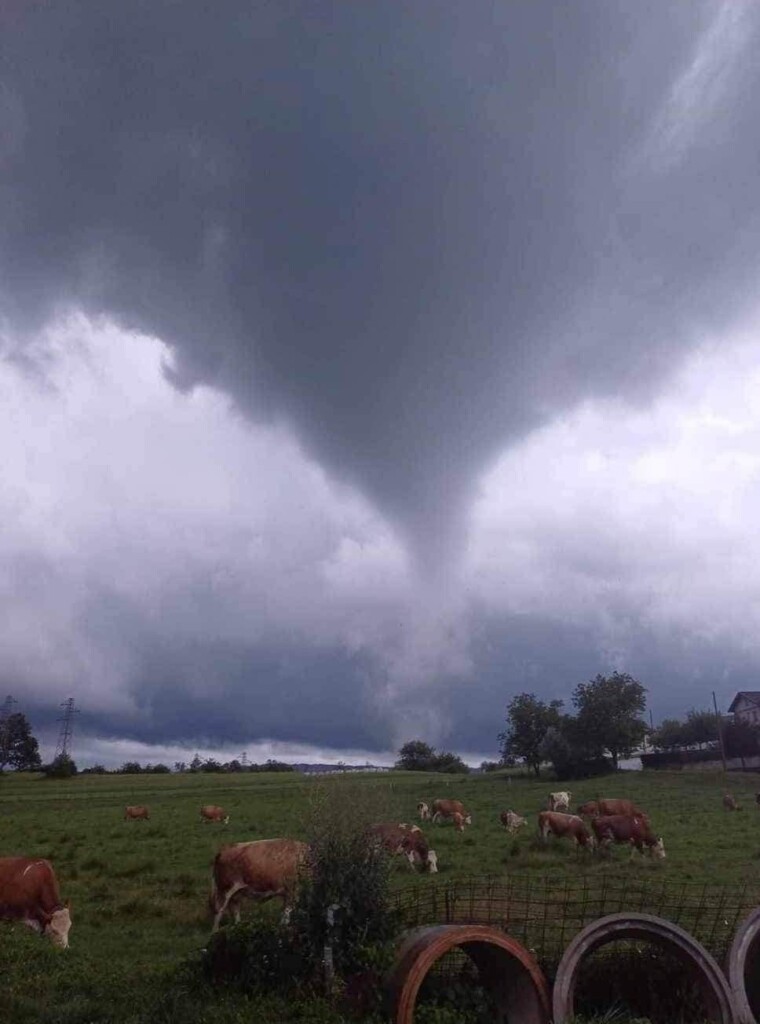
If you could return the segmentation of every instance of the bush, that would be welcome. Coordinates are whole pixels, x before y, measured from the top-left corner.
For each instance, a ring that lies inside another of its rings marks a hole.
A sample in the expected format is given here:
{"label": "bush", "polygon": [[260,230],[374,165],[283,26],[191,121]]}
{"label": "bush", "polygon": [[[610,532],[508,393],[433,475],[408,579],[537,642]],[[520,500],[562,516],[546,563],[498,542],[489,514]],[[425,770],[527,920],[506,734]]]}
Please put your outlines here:
{"label": "bush", "polygon": [[294,932],[272,917],[259,915],[248,921],[225,928],[213,935],[201,962],[202,974],[210,983],[227,985],[249,992],[285,993],[304,983],[313,969],[303,949],[299,949],[294,937]]}
{"label": "bush", "polygon": [[77,774],[77,766],[71,757],[62,754],[57,757],[48,765],[43,766],[43,774],[48,778],[64,779],[69,778]]}
{"label": "bush", "polygon": [[[329,802],[318,795],[311,814],[309,873],[303,880],[291,921],[315,959],[321,959],[325,945],[331,944],[336,974],[344,977],[368,970],[376,971],[383,956],[380,949],[394,938],[399,926],[397,915],[390,908],[390,857],[369,839],[366,830],[367,825],[383,818],[367,807],[366,790],[354,796],[333,790]],[[328,925],[329,907],[335,908],[333,926]],[[340,790],[354,789],[345,784]]]}

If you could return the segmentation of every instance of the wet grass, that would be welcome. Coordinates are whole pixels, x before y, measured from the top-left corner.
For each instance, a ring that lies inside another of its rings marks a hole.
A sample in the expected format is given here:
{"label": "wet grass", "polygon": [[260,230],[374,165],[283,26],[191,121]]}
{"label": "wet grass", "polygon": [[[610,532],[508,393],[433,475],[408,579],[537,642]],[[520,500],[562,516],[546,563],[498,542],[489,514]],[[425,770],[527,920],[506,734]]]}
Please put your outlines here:
{"label": "wet grass", "polygon": [[[100,1020],[128,1024],[177,1019],[193,1024],[204,1021],[339,1021],[326,1007],[283,1006],[281,1001],[255,1007],[248,998],[216,995],[210,1005],[185,995],[174,974],[182,958],[205,945],[210,930],[206,912],[212,858],[222,843],[286,835],[303,837],[311,794],[321,786],[340,800],[380,798],[398,820],[415,821],[418,799],[460,798],[473,813],[473,826],[461,835],[450,826],[424,826],[438,857],[440,881],[475,875],[531,875],[575,878],[580,873],[621,878],[643,875],[706,883],[760,883],[760,814],[753,801],[758,777],[731,775],[729,787],[745,810],[728,814],[720,804],[726,785],[723,775],[703,773],[623,773],[616,777],[564,785],[573,791],[573,804],[599,796],[633,797],[649,811],[655,830],[665,838],[668,861],[631,863],[626,850],[615,850],[607,857],[580,856],[563,842],[539,843],[535,837],[535,817],[553,784],[544,780],[508,779],[503,775],[471,777],[400,773],[315,779],[284,775],[86,776],[63,782],[23,776],[0,776],[0,854],[48,857],[56,868],[63,897],[72,900],[71,950],[62,955],[25,929],[5,924],[0,933],[0,973],[10,981],[0,992],[0,1020],[49,1024],[81,1024]],[[500,811],[509,808],[529,816],[530,826],[514,839],[498,824]],[[221,804],[230,814],[229,826],[201,822],[198,810],[203,803]],[[122,821],[124,804],[147,804],[152,815],[149,821]],[[406,884],[412,875],[400,859],[394,871],[394,884]]]}

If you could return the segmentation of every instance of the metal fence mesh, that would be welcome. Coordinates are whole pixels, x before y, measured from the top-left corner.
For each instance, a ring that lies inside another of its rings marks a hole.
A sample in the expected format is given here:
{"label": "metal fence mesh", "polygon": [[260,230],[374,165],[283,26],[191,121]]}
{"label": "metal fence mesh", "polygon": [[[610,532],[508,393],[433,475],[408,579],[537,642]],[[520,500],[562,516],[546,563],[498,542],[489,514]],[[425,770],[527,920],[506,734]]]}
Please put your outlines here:
{"label": "metal fence mesh", "polygon": [[503,929],[527,946],[548,969],[557,964],[569,942],[579,930],[599,917],[618,912],[641,912],[657,915],[681,926],[705,946],[719,962],[723,962],[740,920],[760,903],[760,887],[753,885],[720,886],[707,884],[675,883],[671,880],[627,879],[587,876],[570,879],[516,875],[505,878],[479,878],[442,882],[428,880],[407,885],[394,894],[393,899],[405,929],[431,924],[458,923],[488,924]]}

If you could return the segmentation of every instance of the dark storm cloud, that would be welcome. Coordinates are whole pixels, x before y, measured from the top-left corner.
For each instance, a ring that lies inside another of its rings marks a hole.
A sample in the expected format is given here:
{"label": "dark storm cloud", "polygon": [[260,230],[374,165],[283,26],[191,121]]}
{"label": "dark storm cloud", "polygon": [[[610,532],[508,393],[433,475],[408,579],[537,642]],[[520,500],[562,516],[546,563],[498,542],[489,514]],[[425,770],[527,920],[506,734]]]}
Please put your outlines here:
{"label": "dark storm cloud", "polygon": [[227,390],[251,418],[287,418],[307,449],[339,478],[358,484],[404,532],[423,561],[434,562],[459,537],[469,486],[499,449],[572,400],[606,390],[641,396],[666,375],[699,326],[731,320],[758,266],[757,96],[760,72],[751,38],[756,14],[743,5],[598,2],[576,5],[530,2],[409,4],[80,2],[5,6],[2,18],[0,253],[4,314],[12,332],[33,331],[63,307],[101,311],[170,342],[176,357],[170,376],[183,389],[203,381]]}

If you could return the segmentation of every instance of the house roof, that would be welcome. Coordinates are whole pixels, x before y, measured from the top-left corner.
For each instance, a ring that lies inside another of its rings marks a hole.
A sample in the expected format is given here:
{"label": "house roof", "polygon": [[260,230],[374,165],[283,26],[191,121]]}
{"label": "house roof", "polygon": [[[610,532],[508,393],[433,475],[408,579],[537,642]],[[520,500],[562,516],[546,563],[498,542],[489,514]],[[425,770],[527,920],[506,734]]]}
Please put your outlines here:
{"label": "house roof", "polygon": [[739,691],[734,698],[728,710],[729,713],[734,712],[735,708],[739,701],[743,698],[747,701],[760,707],[760,691]]}

